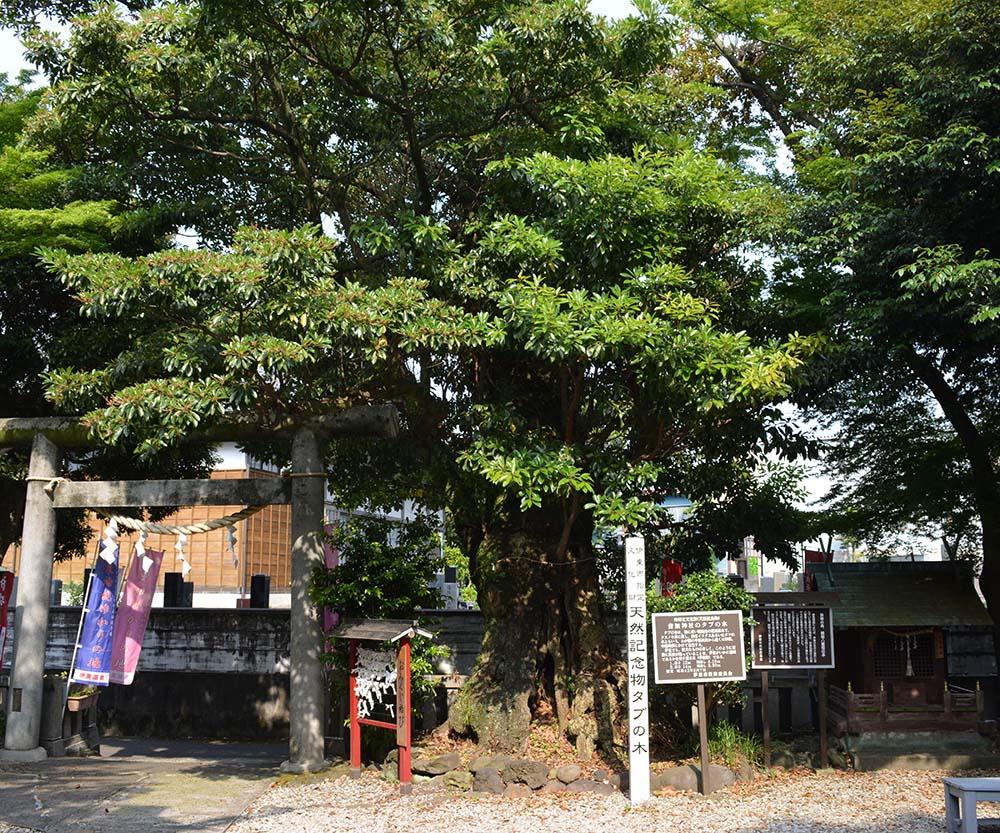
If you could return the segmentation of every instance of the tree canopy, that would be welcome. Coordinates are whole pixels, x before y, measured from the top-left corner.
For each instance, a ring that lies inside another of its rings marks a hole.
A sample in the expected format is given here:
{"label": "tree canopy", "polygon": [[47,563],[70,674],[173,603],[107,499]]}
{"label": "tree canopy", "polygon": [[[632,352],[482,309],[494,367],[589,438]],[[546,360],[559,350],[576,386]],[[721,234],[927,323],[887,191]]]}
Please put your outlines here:
{"label": "tree canopy", "polygon": [[483,654],[453,724],[489,743],[519,744],[536,703],[550,700],[562,726],[586,755],[598,741],[613,749],[617,708],[621,678],[599,614],[592,541],[598,525],[658,526],[657,499],[690,486],[708,497],[749,494],[748,477],[774,448],[790,452],[798,441],[774,409],[817,342],[769,327],[761,295],[766,273],[757,252],[774,240],[785,212],[778,190],[739,166],[743,129],[705,118],[698,102],[718,99],[677,61],[679,31],[655,11],[614,24],[594,17],[578,2],[339,4],[207,2],[152,6],[133,15],[105,5],[74,21],[68,44],[36,33],[31,52],[54,78],[31,136],[69,154],[152,216],[169,216],[201,237],[199,248],[139,255],[44,250],[46,263],[72,290],[88,320],[128,333],[102,361],[66,362],[48,374],[49,393],[58,408],[83,414],[101,440],[144,457],[176,447],[193,428],[224,416],[249,415],[266,425],[367,401],[393,399],[403,408],[405,436],[397,446],[337,443],[330,448],[331,485],[344,496],[388,502],[406,492],[450,507],[488,625]]}
{"label": "tree canopy", "polygon": [[992,2],[944,0],[857,4],[844,2],[718,2],[692,4],[684,11],[699,44],[689,60],[712,70],[712,82],[744,102],[748,119],[778,129],[792,155],[793,174],[786,178],[792,219],[773,294],[779,311],[796,331],[823,331],[831,340],[825,359],[811,366],[795,398],[838,433],[832,459],[842,479],[838,492],[839,524],[878,540],[892,524],[911,523],[925,529],[970,528],[970,506],[982,527],[984,592],[996,617],[1000,590],[994,586],[1000,551],[997,473],[996,332],[998,119],[998,23]]}
{"label": "tree canopy", "polygon": [[[27,88],[31,77],[26,75],[13,84],[0,76],[0,395],[6,416],[43,416],[53,414],[53,406],[46,398],[43,373],[68,361],[92,367],[110,359],[118,352],[113,340],[123,337],[120,328],[111,331],[98,321],[84,322],[78,315],[79,304],[72,291],[44,266],[38,255],[43,247],[56,247],[64,254],[90,252],[137,254],[163,244],[164,224],[129,206],[127,196],[97,185],[85,166],[72,164],[51,146],[26,140],[26,125],[37,113],[43,90]],[[145,461],[136,461],[120,449],[107,449],[77,457],[74,461],[80,473],[114,472],[118,477],[155,471],[202,472],[209,452],[201,446],[182,451],[174,449]],[[26,455],[9,449],[0,458],[0,558],[20,538],[24,504]],[[81,513],[62,513],[56,555],[57,559],[80,553],[90,533]]]}

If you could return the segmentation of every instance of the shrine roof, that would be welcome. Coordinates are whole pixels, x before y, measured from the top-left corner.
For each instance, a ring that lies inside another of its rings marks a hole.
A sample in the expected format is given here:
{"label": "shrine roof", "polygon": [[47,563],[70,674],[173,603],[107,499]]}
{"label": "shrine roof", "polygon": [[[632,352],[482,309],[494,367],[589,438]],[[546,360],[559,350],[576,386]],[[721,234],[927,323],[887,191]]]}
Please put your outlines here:
{"label": "shrine roof", "polygon": [[396,641],[406,636],[412,637],[417,635],[430,638],[434,635],[420,627],[416,621],[403,619],[361,619],[343,621],[331,631],[330,635],[335,638],[363,640],[370,641]]}
{"label": "shrine roof", "polygon": [[857,563],[806,564],[806,570],[815,578],[818,591],[836,592],[840,597],[833,607],[835,627],[935,626],[992,626],[992,621],[976,591],[970,565],[953,562],[869,562]]}

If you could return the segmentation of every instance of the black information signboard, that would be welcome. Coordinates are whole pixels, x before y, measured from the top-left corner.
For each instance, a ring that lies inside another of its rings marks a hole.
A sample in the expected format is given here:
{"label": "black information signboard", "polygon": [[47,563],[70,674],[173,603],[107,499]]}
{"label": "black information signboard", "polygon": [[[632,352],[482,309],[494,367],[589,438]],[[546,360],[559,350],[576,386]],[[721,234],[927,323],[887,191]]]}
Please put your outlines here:
{"label": "black information signboard", "polygon": [[760,607],[752,609],[752,617],[755,622],[752,634],[753,667],[760,670],[775,669],[813,668],[818,669],[834,667],[834,656],[832,610],[827,607]]}
{"label": "black information signboard", "polygon": [[655,683],[709,683],[746,679],[746,669],[742,612],[738,610],[670,613],[656,613],[652,617],[654,648]]}

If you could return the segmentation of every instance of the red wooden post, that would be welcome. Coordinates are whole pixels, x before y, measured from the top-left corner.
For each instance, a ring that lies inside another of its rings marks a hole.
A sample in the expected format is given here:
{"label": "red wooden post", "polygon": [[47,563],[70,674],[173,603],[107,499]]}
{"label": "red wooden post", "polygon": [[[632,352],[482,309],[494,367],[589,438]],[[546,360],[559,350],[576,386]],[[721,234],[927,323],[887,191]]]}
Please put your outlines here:
{"label": "red wooden post", "polygon": [[411,748],[411,703],[410,680],[410,655],[411,649],[409,637],[403,637],[400,641],[397,658],[397,737],[400,791],[403,795],[412,793]]}
{"label": "red wooden post", "polygon": [[359,721],[357,693],[356,689],[357,677],[356,673],[357,653],[357,640],[349,639],[349,700],[350,722],[350,746],[351,778],[359,778],[361,773],[361,727]]}

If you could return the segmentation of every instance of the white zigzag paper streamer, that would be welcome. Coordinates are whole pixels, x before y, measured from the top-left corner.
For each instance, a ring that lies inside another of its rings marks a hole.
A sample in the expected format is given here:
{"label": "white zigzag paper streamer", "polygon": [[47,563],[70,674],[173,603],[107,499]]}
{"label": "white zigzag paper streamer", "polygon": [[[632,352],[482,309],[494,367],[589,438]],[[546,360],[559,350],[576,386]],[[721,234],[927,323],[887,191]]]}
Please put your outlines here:
{"label": "white zigzag paper streamer", "polygon": [[145,543],[147,539],[147,533],[141,530],[135,548],[135,555],[140,558],[140,562],[141,568],[144,574],[148,574],[149,570],[153,564],[153,559],[146,554],[146,550]]}
{"label": "white zigzag paper streamer", "polygon": [[113,518],[105,528],[100,554],[101,558],[110,564],[115,563],[117,552],[119,535],[117,523]]}
{"label": "white zigzag paper streamer", "polygon": [[[395,693],[396,673],[396,657],[394,652],[373,650],[358,646],[357,650],[355,670],[356,680],[356,692],[358,700],[358,717],[367,718],[381,701],[386,693]],[[390,714],[394,714],[394,703],[390,702],[387,707]]]}
{"label": "white zigzag paper streamer", "polygon": [[227,550],[232,556],[232,564],[235,569],[239,564],[239,560],[235,549],[237,541],[235,526],[231,525],[227,527]]}
{"label": "white zigzag paper streamer", "polygon": [[192,569],[184,554],[184,548],[188,540],[188,536],[184,533],[179,533],[174,549],[178,552],[175,560],[181,561],[181,568],[182,578],[186,579],[187,575]]}

